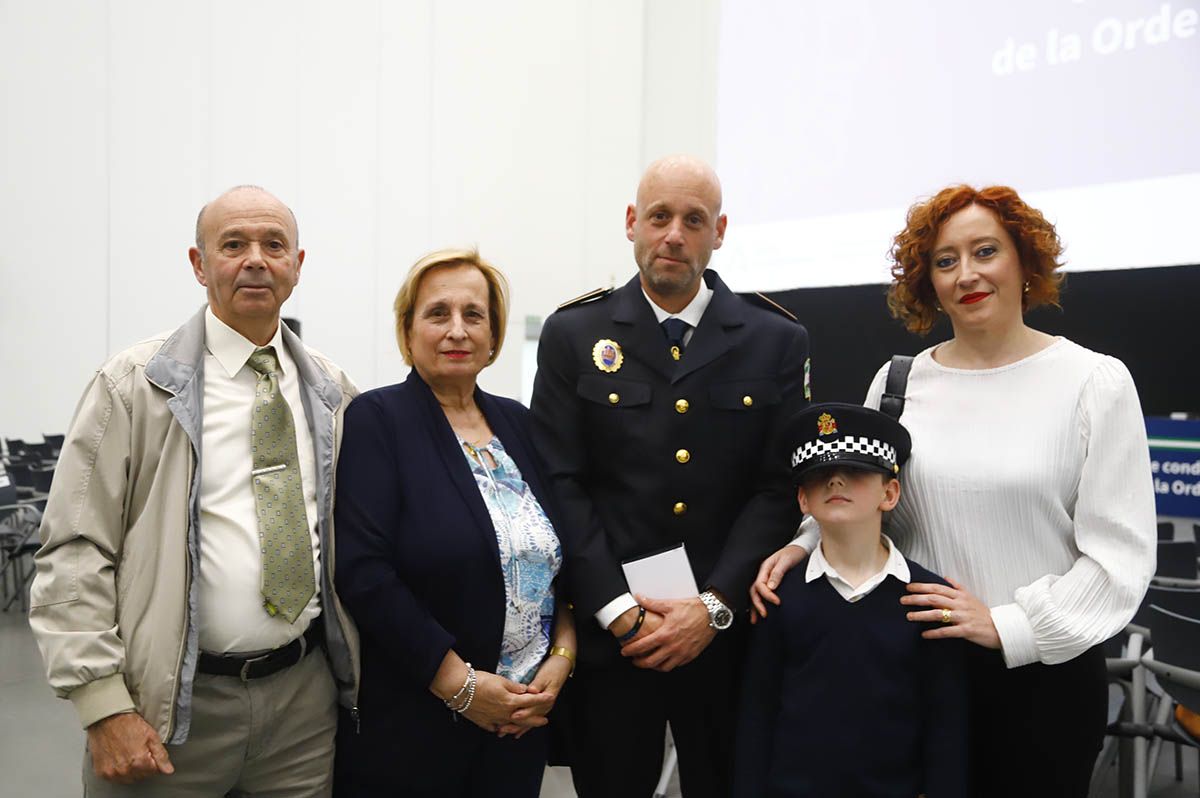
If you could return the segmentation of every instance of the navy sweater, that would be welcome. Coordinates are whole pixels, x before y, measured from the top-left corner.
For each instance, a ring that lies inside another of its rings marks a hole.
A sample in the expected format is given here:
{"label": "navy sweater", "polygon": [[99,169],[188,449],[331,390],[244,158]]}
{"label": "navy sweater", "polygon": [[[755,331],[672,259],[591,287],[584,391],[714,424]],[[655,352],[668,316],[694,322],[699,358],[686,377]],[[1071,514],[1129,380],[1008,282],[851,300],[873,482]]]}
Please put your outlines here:
{"label": "navy sweater", "polygon": [[[919,635],[929,624],[910,622],[899,600],[906,592],[904,583],[890,575],[869,594],[853,604],[842,598],[824,576],[808,584],[803,567],[798,567],[781,583],[778,593],[783,603],[754,629],[746,670],[739,722],[734,794],[740,798],[904,797],[953,798],[967,795],[966,684],[963,660],[964,640],[925,640]],[[909,561],[913,581],[945,583],[941,578]]]}

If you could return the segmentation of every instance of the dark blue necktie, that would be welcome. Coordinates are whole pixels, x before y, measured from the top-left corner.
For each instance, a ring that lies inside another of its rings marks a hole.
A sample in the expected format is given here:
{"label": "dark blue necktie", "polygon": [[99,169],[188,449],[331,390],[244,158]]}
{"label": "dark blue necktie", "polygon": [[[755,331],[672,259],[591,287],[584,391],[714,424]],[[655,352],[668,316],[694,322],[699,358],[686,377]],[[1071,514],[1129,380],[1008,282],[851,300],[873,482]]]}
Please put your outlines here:
{"label": "dark blue necktie", "polygon": [[669,344],[671,356],[675,360],[679,360],[685,348],[683,338],[692,325],[678,318],[668,318],[660,323]]}

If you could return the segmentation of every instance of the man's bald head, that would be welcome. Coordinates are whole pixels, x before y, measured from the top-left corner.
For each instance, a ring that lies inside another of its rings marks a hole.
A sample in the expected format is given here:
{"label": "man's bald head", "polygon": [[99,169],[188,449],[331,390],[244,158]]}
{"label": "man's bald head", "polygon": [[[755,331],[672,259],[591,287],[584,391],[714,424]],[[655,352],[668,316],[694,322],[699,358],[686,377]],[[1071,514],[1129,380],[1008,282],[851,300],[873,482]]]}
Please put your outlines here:
{"label": "man's bald head", "polygon": [[653,301],[670,312],[681,311],[698,292],[702,274],[709,262],[713,250],[721,247],[727,220],[721,212],[722,199],[720,182],[712,168],[702,160],[689,155],[673,155],[654,161],[646,170],[638,186],[636,204],[626,207],[626,235],[634,245],[634,256],[639,268],[643,288]]}
{"label": "man's bald head", "polygon": [[639,208],[645,207],[648,198],[656,186],[664,182],[679,184],[688,183],[709,200],[710,213],[715,218],[720,215],[722,203],[722,191],[720,181],[714,169],[706,162],[694,156],[683,154],[674,154],[657,159],[646,168],[639,183],[636,201]]}
{"label": "man's bald head", "polygon": [[204,249],[204,223],[206,212],[210,206],[227,198],[236,193],[243,192],[255,192],[278,204],[286,210],[291,219],[293,228],[292,233],[292,244],[298,248],[298,223],[293,211],[267,190],[259,186],[251,184],[242,184],[228,189],[216,198],[203,206],[197,215],[195,227],[195,245],[203,257]]}

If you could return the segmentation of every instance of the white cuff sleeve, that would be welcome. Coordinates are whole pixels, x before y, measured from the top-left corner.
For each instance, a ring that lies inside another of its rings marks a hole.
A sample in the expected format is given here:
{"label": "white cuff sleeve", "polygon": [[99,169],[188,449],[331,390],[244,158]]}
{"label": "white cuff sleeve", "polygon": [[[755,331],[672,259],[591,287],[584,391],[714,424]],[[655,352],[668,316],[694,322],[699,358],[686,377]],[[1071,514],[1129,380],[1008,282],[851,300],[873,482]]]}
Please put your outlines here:
{"label": "white cuff sleeve", "polygon": [[1011,669],[1040,661],[1033,627],[1028,617],[1018,604],[1013,603],[990,608],[991,617],[1000,638],[1002,651],[1007,667]]}
{"label": "white cuff sleeve", "polygon": [[821,532],[818,522],[811,516],[806,516],[797,531],[797,535],[788,545],[803,547],[810,554],[814,551],[820,541]]}
{"label": "white cuff sleeve", "polygon": [[602,628],[607,629],[621,614],[638,605],[632,594],[627,592],[614,599],[599,609],[594,616]]}

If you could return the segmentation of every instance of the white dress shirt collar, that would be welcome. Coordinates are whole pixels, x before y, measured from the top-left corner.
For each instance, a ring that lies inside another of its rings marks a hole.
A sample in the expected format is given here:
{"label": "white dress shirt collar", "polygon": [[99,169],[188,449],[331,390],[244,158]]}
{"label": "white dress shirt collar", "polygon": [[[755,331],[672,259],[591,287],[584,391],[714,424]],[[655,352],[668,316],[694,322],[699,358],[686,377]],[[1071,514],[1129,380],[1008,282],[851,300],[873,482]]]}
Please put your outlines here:
{"label": "white dress shirt collar", "polygon": [[[209,306],[205,313],[205,340],[208,351],[216,358],[229,378],[233,379],[238,372],[246,363],[251,354],[259,347],[217,317]],[[285,371],[287,358],[284,354],[281,333],[282,321],[280,321],[274,335],[268,345],[274,347],[281,372]]]}
{"label": "white dress shirt collar", "polygon": [[670,313],[656,304],[646,292],[643,286],[642,291],[654,314],[659,325],[668,318],[678,318],[689,324],[693,330],[698,326],[702,317],[712,298],[714,292],[701,278],[699,289],[696,295],[687,306],[677,313]]}
{"label": "white dress shirt collar", "polygon": [[811,582],[823,575],[846,601],[854,602],[869,594],[890,574],[906,584],[911,581],[911,574],[907,562],[887,535],[880,535],[889,552],[888,557],[882,569],[856,587],[852,586],[837,572],[823,555],[822,546],[818,545],[809,557],[805,577],[806,582]]}

